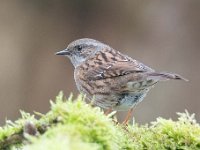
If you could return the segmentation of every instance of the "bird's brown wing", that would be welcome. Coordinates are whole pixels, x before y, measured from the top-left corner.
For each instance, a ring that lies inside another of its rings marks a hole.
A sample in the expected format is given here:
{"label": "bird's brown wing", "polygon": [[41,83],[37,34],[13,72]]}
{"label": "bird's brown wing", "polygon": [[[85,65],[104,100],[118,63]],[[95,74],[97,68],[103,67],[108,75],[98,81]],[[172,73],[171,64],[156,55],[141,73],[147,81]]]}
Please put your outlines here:
{"label": "bird's brown wing", "polygon": [[123,55],[119,52],[114,50],[113,51],[109,50],[111,51],[102,51],[98,53],[92,58],[85,62],[90,66],[92,61],[92,68],[91,66],[86,68],[90,68],[85,72],[85,77],[90,80],[99,80],[109,78],[113,78],[125,75],[132,73],[150,72],[154,71],[154,70],[135,60],[127,56]]}

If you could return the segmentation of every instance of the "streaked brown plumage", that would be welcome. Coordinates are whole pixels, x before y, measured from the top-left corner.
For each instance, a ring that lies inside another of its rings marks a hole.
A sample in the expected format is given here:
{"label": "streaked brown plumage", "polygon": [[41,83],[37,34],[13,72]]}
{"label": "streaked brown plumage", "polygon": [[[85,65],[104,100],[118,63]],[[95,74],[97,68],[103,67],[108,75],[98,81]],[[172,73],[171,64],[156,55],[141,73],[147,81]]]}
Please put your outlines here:
{"label": "streaked brown plumage", "polygon": [[84,38],[74,41],[68,45],[68,46],[65,50],[55,53],[58,55],[68,56],[75,68],[74,75],[76,85],[79,91],[87,95],[87,97],[90,101],[94,96],[95,98],[94,103],[98,106],[105,109],[121,111],[119,110],[130,110],[125,120],[125,124],[129,119],[130,115],[132,111],[133,106],[142,101],[148,92],[157,82],[161,81],[165,81],[170,79],[181,80],[186,80],[179,75],[172,73],[167,73],[163,72],[159,73],[154,71],[154,70],[138,61],[127,56],[115,50],[109,46],[98,41],[91,39]]}

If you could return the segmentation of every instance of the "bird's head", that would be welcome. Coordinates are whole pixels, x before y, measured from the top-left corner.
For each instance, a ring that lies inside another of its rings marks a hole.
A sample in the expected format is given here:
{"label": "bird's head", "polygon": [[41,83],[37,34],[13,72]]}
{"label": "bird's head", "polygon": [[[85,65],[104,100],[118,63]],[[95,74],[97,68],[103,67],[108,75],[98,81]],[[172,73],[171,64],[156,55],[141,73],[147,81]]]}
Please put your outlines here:
{"label": "bird's head", "polygon": [[108,46],[98,41],[93,39],[83,38],[84,39],[79,39],[72,42],[68,45],[66,49],[63,50],[56,53],[56,55],[60,55],[67,56],[71,61],[75,68],[76,67],[80,65],[80,64],[92,56],[97,52],[103,49],[104,48],[108,47]]}

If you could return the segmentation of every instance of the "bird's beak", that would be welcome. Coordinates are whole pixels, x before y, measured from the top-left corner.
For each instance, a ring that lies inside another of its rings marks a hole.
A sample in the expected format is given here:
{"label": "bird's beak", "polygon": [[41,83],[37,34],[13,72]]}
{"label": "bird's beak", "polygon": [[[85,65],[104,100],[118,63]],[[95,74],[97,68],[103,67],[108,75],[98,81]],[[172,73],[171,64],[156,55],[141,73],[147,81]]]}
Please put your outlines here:
{"label": "bird's beak", "polygon": [[62,50],[58,52],[55,53],[55,55],[70,55],[70,51],[69,53],[68,49],[63,49],[65,50]]}

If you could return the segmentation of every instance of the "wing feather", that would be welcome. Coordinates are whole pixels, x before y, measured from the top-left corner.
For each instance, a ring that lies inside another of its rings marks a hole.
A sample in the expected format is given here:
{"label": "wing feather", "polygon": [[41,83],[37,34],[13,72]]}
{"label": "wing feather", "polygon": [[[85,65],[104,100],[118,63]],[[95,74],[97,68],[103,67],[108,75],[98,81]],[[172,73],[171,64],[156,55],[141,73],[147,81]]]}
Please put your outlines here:
{"label": "wing feather", "polygon": [[[94,57],[90,58],[86,63],[89,65],[92,63],[90,62],[94,62],[93,67],[87,67],[89,68],[85,74],[85,77],[90,80],[99,80],[109,78],[113,78],[125,75],[132,73],[150,72],[154,71],[154,70],[135,60],[125,55],[123,55],[119,52],[112,49],[110,50],[105,49],[104,51],[101,51],[95,54]],[[101,61],[101,63],[97,62],[100,61]]]}

